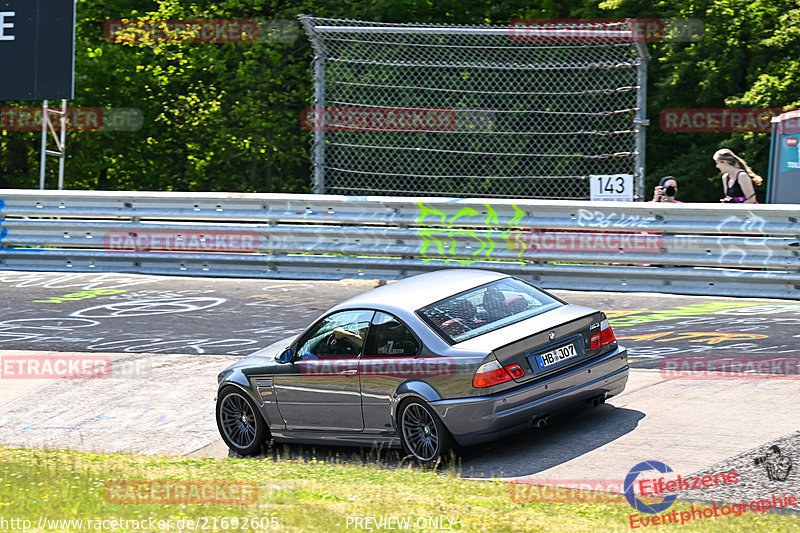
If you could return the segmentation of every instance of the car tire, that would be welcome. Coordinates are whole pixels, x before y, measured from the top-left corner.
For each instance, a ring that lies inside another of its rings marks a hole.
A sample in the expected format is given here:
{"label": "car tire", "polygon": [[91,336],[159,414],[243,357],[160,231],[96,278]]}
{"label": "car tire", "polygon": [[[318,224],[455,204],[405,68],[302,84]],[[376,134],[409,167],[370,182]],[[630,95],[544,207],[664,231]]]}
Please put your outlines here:
{"label": "car tire", "polygon": [[233,387],[227,387],[222,390],[218,397],[216,408],[216,416],[218,429],[222,438],[231,450],[240,455],[253,455],[259,452],[269,436],[269,430],[265,421],[254,403],[245,392]]}
{"label": "car tire", "polygon": [[449,432],[432,408],[423,401],[414,399],[405,402],[400,406],[398,420],[398,429],[402,446],[405,453],[412,456],[421,463],[430,464],[438,462],[445,463],[452,446],[453,440]]}

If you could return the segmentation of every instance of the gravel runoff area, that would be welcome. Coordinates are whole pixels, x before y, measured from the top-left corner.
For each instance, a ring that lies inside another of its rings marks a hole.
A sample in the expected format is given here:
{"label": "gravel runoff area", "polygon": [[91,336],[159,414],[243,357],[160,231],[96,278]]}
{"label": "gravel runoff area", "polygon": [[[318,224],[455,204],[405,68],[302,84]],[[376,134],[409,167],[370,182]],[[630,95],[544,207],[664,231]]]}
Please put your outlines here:
{"label": "gravel runoff area", "polygon": [[[736,482],[713,484],[709,487],[678,491],[678,498],[683,501],[714,502],[729,504],[741,504],[767,500],[771,506],[770,512],[788,512],[800,514],[800,504],[789,508],[778,508],[779,500],[794,496],[800,503],[800,430],[782,437],[719,462],[703,470],[694,473],[689,477],[693,478],[707,476],[713,477],[717,474],[735,472]],[[758,416],[753,415],[755,424]]]}

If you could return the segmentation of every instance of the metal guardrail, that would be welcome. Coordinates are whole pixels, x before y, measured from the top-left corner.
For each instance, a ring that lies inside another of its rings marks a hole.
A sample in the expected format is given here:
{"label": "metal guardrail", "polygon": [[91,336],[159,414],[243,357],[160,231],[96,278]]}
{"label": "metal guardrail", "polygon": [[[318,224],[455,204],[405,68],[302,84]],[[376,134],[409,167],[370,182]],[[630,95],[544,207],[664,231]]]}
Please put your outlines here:
{"label": "metal guardrail", "polygon": [[291,279],[398,278],[434,269],[458,267],[487,268],[520,275],[545,288],[774,297],[800,299],[800,209],[794,205],[674,204],[523,200],[506,200],[259,194],[0,190],[0,269],[12,270],[128,272],[204,276],[232,276]]}

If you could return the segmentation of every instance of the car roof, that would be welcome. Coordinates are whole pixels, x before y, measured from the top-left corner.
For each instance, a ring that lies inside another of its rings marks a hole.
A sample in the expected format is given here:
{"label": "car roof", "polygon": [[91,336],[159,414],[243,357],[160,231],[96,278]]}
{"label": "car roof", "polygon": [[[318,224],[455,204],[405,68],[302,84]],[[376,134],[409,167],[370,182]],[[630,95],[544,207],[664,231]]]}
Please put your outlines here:
{"label": "car roof", "polygon": [[407,312],[411,312],[445,298],[484,284],[510,276],[506,274],[485,270],[471,269],[447,269],[418,275],[403,279],[371,290],[351,298],[336,306],[335,309],[360,307],[382,309],[389,311],[400,310]]}

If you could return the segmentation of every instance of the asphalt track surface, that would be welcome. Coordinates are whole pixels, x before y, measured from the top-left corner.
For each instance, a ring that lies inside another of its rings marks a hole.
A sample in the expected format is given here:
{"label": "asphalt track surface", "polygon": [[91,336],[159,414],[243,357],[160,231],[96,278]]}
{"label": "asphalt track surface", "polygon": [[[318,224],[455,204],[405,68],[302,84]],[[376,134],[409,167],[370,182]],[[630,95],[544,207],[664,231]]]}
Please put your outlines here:
{"label": "asphalt track surface", "polygon": [[[275,341],[296,334],[332,305],[372,288],[370,282],[309,282],[167,277],[114,274],[72,274],[0,271],[0,349],[132,353],[245,355]],[[627,347],[635,368],[658,368],[664,357],[758,355],[800,357],[800,301],[717,298],[655,294],[552,291],[569,302],[605,310],[620,342]]]}
{"label": "asphalt track surface", "polygon": [[[342,283],[163,277],[116,274],[49,273],[0,271],[0,357],[93,354],[113,360],[115,372],[106,379],[58,380],[0,378],[0,445],[195,455],[227,456],[228,451],[217,434],[213,415],[216,374],[239,357],[302,330],[329,307],[374,286],[367,281]],[[735,470],[742,475],[735,485],[685,493],[694,498],[734,501],[784,493],[800,495],[800,434],[796,414],[800,390],[800,379],[721,378],[710,373],[665,374],[665,369],[683,368],[689,356],[701,361],[772,357],[792,362],[800,359],[800,301],[566,291],[552,291],[567,301],[606,310],[619,342],[628,348],[632,370],[627,391],[602,406],[561,416],[551,428],[523,433],[516,438],[465,451],[458,462],[464,477],[518,479],[567,485],[591,483],[614,490],[635,463],[660,460],[682,476]],[[268,451],[274,457],[321,455],[356,462],[375,460],[375,451],[335,447],[276,446]],[[784,480],[769,479],[763,464],[754,464],[773,443],[779,445],[785,464],[794,461]],[[401,458],[381,453],[383,460],[403,462]]]}

